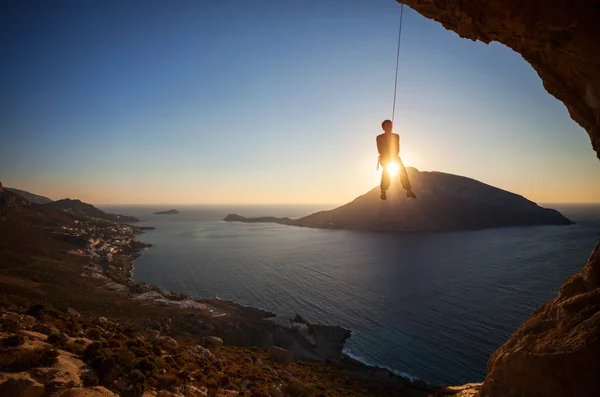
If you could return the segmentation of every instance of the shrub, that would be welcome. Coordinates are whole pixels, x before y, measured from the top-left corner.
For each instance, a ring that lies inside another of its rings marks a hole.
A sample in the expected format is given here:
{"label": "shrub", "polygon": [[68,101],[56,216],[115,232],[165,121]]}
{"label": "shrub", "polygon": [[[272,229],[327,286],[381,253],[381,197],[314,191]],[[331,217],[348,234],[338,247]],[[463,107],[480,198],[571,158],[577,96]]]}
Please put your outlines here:
{"label": "shrub", "polygon": [[28,299],[17,295],[11,294],[0,294],[0,307],[11,309],[16,309],[28,307],[31,305]]}
{"label": "shrub", "polygon": [[148,357],[139,358],[134,360],[132,364],[134,369],[140,370],[143,373],[150,376],[157,374],[159,369],[155,361]]}
{"label": "shrub", "polygon": [[70,352],[79,356],[83,354],[84,353],[86,349],[82,344],[75,342],[70,342],[66,344],[65,343],[64,349]]}
{"label": "shrub", "polygon": [[61,347],[65,345],[69,342],[69,340],[65,335],[61,334],[52,334],[47,338],[47,342],[58,347]]}
{"label": "shrub", "polygon": [[141,397],[146,389],[146,378],[142,372],[138,370],[134,370],[128,373],[127,379],[130,383],[130,387],[123,395],[126,397]]}
{"label": "shrub", "polygon": [[1,343],[3,346],[10,347],[15,347],[24,344],[25,340],[25,339],[22,335],[14,334],[2,339]]}
{"label": "shrub", "polygon": [[55,318],[59,319],[64,317],[64,313],[55,308],[50,305],[46,304],[36,304],[31,306],[26,313],[27,314],[35,317],[39,319],[43,318],[44,313],[45,314]]}
{"label": "shrub", "polygon": [[83,356],[84,361],[89,361],[93,359],[97,356],[99,350],[103,348],[103,346],[101,342],[92,342],[85,350]]}
{"label": "shrub", "polygon": [[268,388],[264,385],[259,387],[258,387],[251,390],[251,392],[250,396],[253,397],[270,397],[270,395],[268,391]]}
{"label": "shrub", "polygon": [[159,375],[158,378],[159,387],[167,389],[173,387],[180,385],[182,382],[180,378],[174,374],[168,373],[170,374]]}
{"label": "shrub", "polygon": [[112,353],[109,349],[102,349],[98,351],[98,355],[92,360],[90,364],[95,371],[98,375],[101,384],[106,386],[111,384],[111,383],[119,372],[119,368],[116,360]]}
{"label": "shrub", "polygon": [[311,397],[314,392],[311,386],[305,384],[298,381],[291,381],[284,386],[283,391],[291,397]]}
{"label": "shrub", "polygon": [[0,357],[0,371],[15,372],[19,372],[38,367],[54,365],[57,361],[58,352],[55,350],[48,347],[41,348],[32,350],[28,349],[17,349],[5,351]]}
{"label": "shrub", "polygon": [[89,329],[85,332],[89,339],[98,340],[102,336],[102,332],[103,333],[101,329],[95,327]]}

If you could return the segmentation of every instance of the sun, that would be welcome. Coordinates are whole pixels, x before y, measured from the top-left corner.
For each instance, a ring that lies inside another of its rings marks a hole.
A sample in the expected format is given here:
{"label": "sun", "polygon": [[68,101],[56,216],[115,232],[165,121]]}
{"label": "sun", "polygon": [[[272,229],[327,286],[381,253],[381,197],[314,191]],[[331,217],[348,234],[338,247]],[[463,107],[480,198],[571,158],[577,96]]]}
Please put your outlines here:
{"label": "sun", "polygon": [[386,165],[386,168],[390,176],[395,176],[398,174],[399,170],[399,165],[397,162],[393,161]]}

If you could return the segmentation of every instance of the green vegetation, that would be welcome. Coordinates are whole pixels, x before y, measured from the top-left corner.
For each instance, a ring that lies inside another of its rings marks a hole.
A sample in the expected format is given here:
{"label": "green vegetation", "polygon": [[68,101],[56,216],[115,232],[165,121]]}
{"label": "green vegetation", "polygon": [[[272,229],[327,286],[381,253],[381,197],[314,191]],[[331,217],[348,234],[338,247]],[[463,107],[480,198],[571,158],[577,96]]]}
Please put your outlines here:
{"label": "green vegetation", "polygon": [[18,349],[8,350],[3,352],[0,356],[0,371],[15,372],[26,371],[33,368],[44,366],[49,366],[54,364],[58,355],[58,351],[47,347],[35,349],[36,350]]}
{"label": "green vegetation", "polygon": [[2,339],[0,342],[1,345],[5,347],[15,347],[24,344],[25,340],[25,338],[21,335],[14,334]]}

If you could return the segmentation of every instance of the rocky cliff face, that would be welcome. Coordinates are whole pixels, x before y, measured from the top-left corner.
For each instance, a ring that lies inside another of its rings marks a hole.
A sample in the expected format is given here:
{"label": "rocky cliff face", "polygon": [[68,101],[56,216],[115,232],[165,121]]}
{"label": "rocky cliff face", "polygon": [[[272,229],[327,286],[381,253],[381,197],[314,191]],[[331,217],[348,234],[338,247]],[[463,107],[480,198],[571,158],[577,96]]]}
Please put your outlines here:
{"label": "rocky cliff face", "polygon": [[585,267],[570,277],[562,286],[556,298],[537,309],[532,315],[489,360],[487,376],[478,396],[594,396],[600,393],[600,327],[600,242],[593,251]]}
{"label": "rocky cliff face", "polygon": [[497,0],[483,1],[461,0],[397,0],[406,4],[428,18],[438,21],[446,28],[454,31],[462,37],[485,42],[497,41],[520,53],[527,62],[537,71],[547,91],[565,104],[572,118],[588,132],[594,150],[600,159],[600,31],[598,23],[600,19],[600,7],[597,1],[589,0]]}

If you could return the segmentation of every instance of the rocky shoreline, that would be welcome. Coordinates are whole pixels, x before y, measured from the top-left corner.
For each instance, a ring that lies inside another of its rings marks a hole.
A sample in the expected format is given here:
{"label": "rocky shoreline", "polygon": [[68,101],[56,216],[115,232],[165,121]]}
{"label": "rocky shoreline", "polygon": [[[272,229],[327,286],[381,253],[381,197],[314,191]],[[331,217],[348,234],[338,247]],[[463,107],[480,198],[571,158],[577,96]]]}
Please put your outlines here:
{"label": "rocky shoreline", "polygon": [[[298,315],[293,318],[284,318],[284,321],[271,321],[278,315],[265,310],[215,298],[201,299],[192,299],[183,294],[166,290],[150,284],[132,280],[133,261],[141,255],[144,249],[152,246],[130,238],[127,248],[118,252],[112,256],[112,266],[88,266],[86,277],[105,278],[107,282],[97,289],[112,291],[122,294],[128,299],[146,305],[175,307],[185,312],[187,316],[175,323],[155,322],[149,326],[157,331],[170,333],[175,329],[191,335],[207,337],[210,332],[217,330],[226,344],[241,346],[278,347],[290,353],[294,360],[313,362],[331,362],[342,365],[354,371],[363,371],[370,376],[382,377],[418,389],[430,391],[432,387],[420,381],[399,376],[387,369],[367,365],[343,353],[345,341],[350,337],[351,331],[338,326],[312,324]],[[126,225],[122,225],[125,234],[133,238],[149,228]],[[101,263],[108,263],[107,259],[99,254]],[[109,233],[115,225],[105,224]]]}

